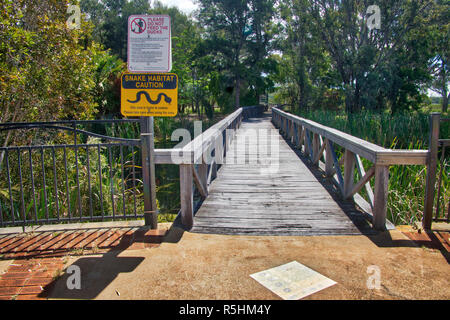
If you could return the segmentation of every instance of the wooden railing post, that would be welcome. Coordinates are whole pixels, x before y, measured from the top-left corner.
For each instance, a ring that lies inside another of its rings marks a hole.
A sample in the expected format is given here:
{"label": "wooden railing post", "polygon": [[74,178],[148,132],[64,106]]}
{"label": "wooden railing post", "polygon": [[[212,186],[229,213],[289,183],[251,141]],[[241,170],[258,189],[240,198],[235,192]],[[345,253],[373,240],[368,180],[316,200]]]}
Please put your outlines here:
{"label": "wooden railing post", "polygon": [[305,150],[306,156],[310,157],[312,159],[311,154],[313,150],[312,151],[312,146],[309,144],[311,143],[310,139],[310,135],[309,130],[305,128],[304,127],[305,132],[304,136],[305,146]]}
{"label": "wooden railing post", "polygon": [[435,194],[436,176],[438,157],[439,129],[440,131],[440,113],[433,113],[430,117],[430,127],[429,146],[429,150],[427,168],[427,173],[425,194],[424,213],[422,224],[424,229],[427,230],[431,229]]}
{"label": "wooden railing post", "polygon": [[298,147],[299,143],[299,139],[298,132],[299,127],[298,127],[297,123],[294,122],[293,139],[293,141],[294,147]]}
{"label": "wooden railing post", "polygon": [[294,121],[292,121],[291,133],[291,137],[290,142],[295,145],[296,141],[296,125]]}
{"label": "wooden railing post", "polygon": [[297,124],[297,129],[296,133],[297,135],[296,142],[297,140],[296,147],[301,150],[302,146],[302,135],[303,127],[299,124]]}
{"label": "wooden railing post", "polygon": [[198,165],[198,175],[200,179],[200,181],[204,188],[206,193],[206,197],[208,194],[208,164],[204,163]]}
{"label": "wooden railing post", "polygon": [[350,194],[353,188],[354,182],[355,159],[355,154],[349,150],[347,149],[345,150],[344,161],[344,198],[347,199],[351,198]]}
{"label": "wooden railing post", "polygon": [[286,129],[285,135],[286,139],[289,139],[289,131],[290,123],[289,119],[286,119],[286,124],[285,131]]}
{"label": "wooden railing post", "polygon": [[388,197],[389,168],[389,166],[375,165],[375,184],[374,197],[373,220],[373,227],[377,230],[385,230],[386,228],[387,203]]}
{"label": "wooden railing post", "polygon": [[288,137],[288,131],[289,121],[286,117],[285,121],[284,136],[287,137]]}
{"label": "wooden railing post", "polygon": [[326,143],[326,147],[325,152],[326,152],[325,157],[325,170],[327,177],[332,177],[334,173],[333,168],[334,164],[333,157],[331,149],[330,141],[327,139],[325,139],[324,143]]}
{"label": "wooden railing post", "polygon": [[181,215],[181,219],[182,223],[186,228],[191,229],[193,226],[193,181],[193,177],[192,166],[189,164],[180,164],[180,193]]}
{"label": "wooden railing post", "polygon": [[[312,160],[315,165],[315,160],[318,156],[320,147],[319,142],[319,136],[317,133],[313,133],[312,144],[312,149],[313,147],[312,154]],[[318,162],[317,163],[318,165]]]}

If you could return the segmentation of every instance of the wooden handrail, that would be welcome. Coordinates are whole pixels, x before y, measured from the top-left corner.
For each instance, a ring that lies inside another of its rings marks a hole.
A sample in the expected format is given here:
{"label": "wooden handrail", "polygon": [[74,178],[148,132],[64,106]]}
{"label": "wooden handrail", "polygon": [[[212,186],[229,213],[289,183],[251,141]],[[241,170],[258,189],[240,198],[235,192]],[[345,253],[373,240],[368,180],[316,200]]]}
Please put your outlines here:
{"label": "wooden handrail", "polygon": [[[285,135],[289,139],[310,158],[314,165],[321,166],[327,174],[339,188],[344,199],[353,198],[358,205],[371,216],[374,228],[381,230],[395,228],[386,218],[389,171],[389,166],[396,165],[429,165],[429,150],[397,150],[387,149],[338,130],[288,113],[277,108],[272,108],[272,121]],[[366,158],[375,165],[366,173],[362,167],[360,157]],[[345,149],[343,157],[338,160],[333,146],[335,143]],[[364,186],[368,195],[368,202],[358,194]],[[375,189],[373,192],[370,184],[371,178],[375,178]],[[354,182],[356,168],[361,181]],[[339,168],[344,164],[344,172]],[[323,156],[325,163],[320,161]]]}
{"label": "wooden handrail", "polygon": [[201,158],[210,145],[215,143],[217,138],[228,128],[229,128],[231,124],[237,120],[242,116],[243,108],[239,108],[239,109],[219,122],[212,126],[185,146],[182,150],[183,152],[192,153],[193,157],[193,163],[199,163],[201,160]]}
{"label": "wooden handrail", "polygon": [[[201,162],[201,157],[208,148],[215,143],[217,138],[232,124],[238,120],[242,120],[246,115],[243,114],[252,110],[258,112],[260,111],[261,106],[254,106],[250,107],[244,107],[240,108],[222,120],[212,126],[200,135],[195,138],[182,148],[166,149],[155,149],[155,164],[197,164]],[[175,158],[182,159],[180,163],[174,163],[173,159]]]}
{"label": "wooden handrail", "polygon": [[[261,112],[261,106],[254,107],[246,107],[240,108],[224,119],[218,122],[181,149],[163,150],[159,150],[159,161],[168,161],[162,163],[168,163],[173,164],[172,158],[168,159],[172,155],[178,155],[184,159],[182,163],[178,163],[180,168],[180,195],[181,207],[180,212],[182,224],[188,229],[193,228],[193,220],[194,212],[193,201],[194,183],[204,200],[208,195],[209,184],[213,176],[216,176],[218,166],[217,157],[221,163],[221,159],[225,158],[228,147],[234,134],[228,135],[226,131],[228,129],[236,130],[240,127],[241,123],[244,118]],[[205,153],[214,151],[216,156],[210,164],[205,162]]]}
{"label": "wooden handrail", "polygon": [[273,112],[289,120],[301,125],[310,131],[323,137],[363,157],[372,162],[387,165],[425,165],[427,162],[428,150],[397,150],[387,149],[333,128],[322,125],[316,122],[293,115],[276,108],[272,108]]}

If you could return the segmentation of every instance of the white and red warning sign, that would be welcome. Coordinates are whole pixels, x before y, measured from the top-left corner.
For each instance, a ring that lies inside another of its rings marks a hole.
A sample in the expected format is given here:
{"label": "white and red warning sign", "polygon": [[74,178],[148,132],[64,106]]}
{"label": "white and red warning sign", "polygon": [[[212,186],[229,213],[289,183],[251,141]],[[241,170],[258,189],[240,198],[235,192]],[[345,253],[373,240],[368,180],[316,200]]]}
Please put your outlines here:
{"label": "white and red warning sign", "polygon": [[166,15],[131,15],[128,20],[128,71],[133,73],[142,72],[170,72],[172,67],[171,46],[171,25],[170,16]]}

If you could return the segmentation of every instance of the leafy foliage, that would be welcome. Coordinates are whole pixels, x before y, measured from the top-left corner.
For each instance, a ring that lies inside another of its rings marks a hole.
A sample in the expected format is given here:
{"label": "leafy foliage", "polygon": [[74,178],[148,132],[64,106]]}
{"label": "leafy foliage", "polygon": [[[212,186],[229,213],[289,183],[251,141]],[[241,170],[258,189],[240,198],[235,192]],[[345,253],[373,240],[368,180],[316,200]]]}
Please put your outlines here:
{"label": "leafy foliage", "polygon": [[[211,66],[217,73],[214,78],[212,89],[215,94],[215,98],[226,105],[228,109],[232,106],[230,99],[231,88],[235,88],[233,94],[235,99],[234,108],[242,105],[257,104],[259,94],[263,93],[273,85],[269,78],[264,77],[262,73],[269,72],[274,68],[269,55],[272,36],[272,18],[275,2],[271,0],[256,0],[252,1],[232,0],[219,1],[215,0],[200,0],[200,8],[198,16],[199,20],[205,27],[206,40],[204,44],[213,64]],[[243,98],[241,104],[241,94]]]}
{"label": "leafy foliage", "polygon": [[446,55],[439,54],[439,43],[448,50],[448,2],[427,0],[413,1],[405,0],[401,1],[383,0],[376,3],[381,10],[381,25],[379,29],[368,28],[368,21],[371,16],[366,10],[371,2],[358,0],[339,1],[333,0],[291,0],[280,5],[281,16],[284,21],[285,38],[280,40],[280,48],[283,52],[282,61],[286,66],[281,70],[281,78],[285,80],[282,89],[291,87],[295,89],[295,94],[284,100],[301,108],[326,106],[328,101],[321,101],[320,96],[331,89],[342,97],[347,113],[357,112],[363,109],[376,110],[390,109],[392,113],[404,110],[418,110],[424,102],[424,90],[432,79],[429,68],[430,61]]}

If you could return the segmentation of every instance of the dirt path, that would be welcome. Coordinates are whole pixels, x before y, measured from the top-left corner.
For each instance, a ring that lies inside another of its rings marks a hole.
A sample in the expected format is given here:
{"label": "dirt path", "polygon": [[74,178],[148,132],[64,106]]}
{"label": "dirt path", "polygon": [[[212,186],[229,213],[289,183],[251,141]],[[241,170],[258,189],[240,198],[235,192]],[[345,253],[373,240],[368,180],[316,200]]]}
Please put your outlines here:
{"label": "dirt path", "polygon": [[[369,238],[365,236],[321,237],[257,237],[208,235],[184,233],[174,227],[159,247],[136,249],[131,248],[124,251],[112,251],[104,254],[70,258],[67,265],[73,264],[79,266],[81,271],[81,290],[67,290],[67,274],[58,280],[49,298],[124,299],[280,299],[253,279],[248,275],[293,261],[297,261],[339,283],[304,299],[450,299],[450,269],[448,252],[420,247],[398,230],[387,232]],[[381,270],[381,290],[369,290],[366,285],[369,275],[366,268],[376,265]]]}

